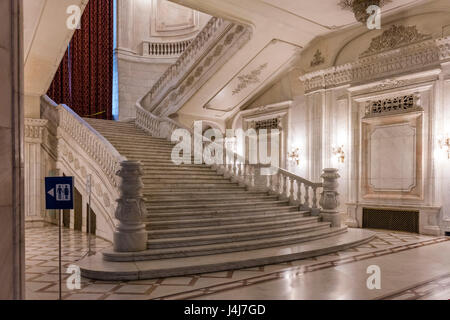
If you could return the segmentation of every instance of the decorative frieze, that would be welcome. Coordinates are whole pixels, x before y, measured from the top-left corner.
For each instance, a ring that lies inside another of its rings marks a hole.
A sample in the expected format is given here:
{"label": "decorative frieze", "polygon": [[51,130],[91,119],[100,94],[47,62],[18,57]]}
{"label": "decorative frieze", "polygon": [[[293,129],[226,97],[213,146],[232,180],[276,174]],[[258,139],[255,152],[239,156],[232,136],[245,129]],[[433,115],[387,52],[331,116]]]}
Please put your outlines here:
{"label": "decorative frieze", "polygon": [[406,95],[367,102],[366,109],[366,117],[376,116],[385,114],[389,114],[415,111],[422,110],[418,105],[419,103],[419,96],[412,94],[410,95]]}
{"label": "decorative frieze", "polygon": [[415,26],[392,25],[389,29],[385,30],[380,36],[373,38],[368,49],[361,54],[361,57],[363,57],[374,54],[379,53],[397,48],[407,45],[429,39],[432,37],[429,35],[420,33]]}
{"label": "decorative frieze", "polygon": [[444,38],[427,40],[417,43],[415,43],[392,50],[386,51],[361,58],[354,62],[306,74],[300,77],[300,81],[304,82],[306,93],[347,85],[352,85],[396,75],[400,73],[404,73],[418,71],[435,67],[441,63],[446,62],[450,60],[450,36]]}
{"label": "decorative frieze", "polygon": [[280,119],[278,118],[272,118],[274,119],[270,119],[257,121],[254,122],[254,129],[257,130],[264,129],[268,130],[273,129],[279,129],[280,125]]}

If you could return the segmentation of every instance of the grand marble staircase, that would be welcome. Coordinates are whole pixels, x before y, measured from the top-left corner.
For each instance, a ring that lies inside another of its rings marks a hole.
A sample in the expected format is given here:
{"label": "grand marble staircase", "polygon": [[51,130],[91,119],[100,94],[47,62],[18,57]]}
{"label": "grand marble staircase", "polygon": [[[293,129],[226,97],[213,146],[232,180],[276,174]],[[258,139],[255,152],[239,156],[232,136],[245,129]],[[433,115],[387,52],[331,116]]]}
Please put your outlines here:
{"label": "grand marble staircase", "polygon": [[304,242],[340,234],[346,232],[346,227],[332,228],[328,222],[321,222],[319,217],[311,215],[309,211],[300,211],[299,206],[291,205],[288,200],[266,192],[248,191],[245,187],[233,182],[206,165],[187,164],[178,166],[171,161],[171,153],[173,144],[166,140],[153,137],[135,127],[134,123],[122,123],[102,120],[86,119],[86,121],[100,133],[124,156],[129,160],[138,160],[142,162],[144,171],[143,182],[148,214],[145,220],[148,233],[148,249],[146,253],[132,259],[146,260],[207,255],[221,253],[250,250]]}

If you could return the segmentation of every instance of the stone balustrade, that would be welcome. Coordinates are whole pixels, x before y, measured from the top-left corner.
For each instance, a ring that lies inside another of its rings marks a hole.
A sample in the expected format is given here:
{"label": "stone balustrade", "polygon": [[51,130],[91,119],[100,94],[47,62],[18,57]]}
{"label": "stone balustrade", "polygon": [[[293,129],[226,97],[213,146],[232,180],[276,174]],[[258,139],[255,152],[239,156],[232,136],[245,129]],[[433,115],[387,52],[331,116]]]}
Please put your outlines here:
{"label": "stone balustrade", "polygon": [[[289,199],[292,204],[297,205],[303,210],[310,211],[312,215],[321,215],[324,221],[331,222],[333,226],[341,226],[340,215],[337,209],[339,205],[337,189],[338,185],[337,181],[339,177],[338,169],[324,169],[322,175],[323,183],[319,182],[312,182],[286,170],[279,168],[274,168],[269,165],[251,164],[243,157],[231,150],[224,148],[222,163],[213,163],[212,167],[225,176],[230,178],[235,182],[244,185],[253,190],[263,190],[276,194],[285,199]],[[156,116],[145,110],[137,103],[136,108],[138,109],[136,121],[139,127],[148,132],[154,131],[155,124],[154,121],[160,121],[159,127],[163,124],[169,125],[164,135],[158,134],[155,136],[171,139],[172,132],[176,129],[181,128],[188,130],[194,138],[194,131],[181,125],[170,119]],[[207,145],[221,142],[214,142],[205,137],[202,137],[203,144]],[[146,120],[150,118],[154,120],[150,122],[139,119],[140,116],[145,116]],[[320,202],[319,199],[319,189],[323,189],[320,195]],[[206,162],[212,163],[211,159],[207,159]],[[203,158],[203,154],[197,155]],[[145,128],[146,124],[151,127]],[[194,148],[192,153],[195,155]],[[267,171],[263,171],[264,167]]]}
{"label": "stone balustrade", "polygon": [[143,41],[143,56],[157,58],[176,58],[180,56],[189,46],[192,43],[193,39],[184,40],[172,42],[159,42]]}

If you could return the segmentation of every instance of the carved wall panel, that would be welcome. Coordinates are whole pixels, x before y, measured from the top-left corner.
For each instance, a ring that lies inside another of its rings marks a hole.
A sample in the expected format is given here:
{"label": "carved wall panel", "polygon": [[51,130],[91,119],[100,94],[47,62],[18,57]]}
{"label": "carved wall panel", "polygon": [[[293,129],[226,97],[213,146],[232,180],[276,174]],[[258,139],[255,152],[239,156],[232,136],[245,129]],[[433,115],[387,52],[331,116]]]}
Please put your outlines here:
{"label": "carved wall panel", "polygon": [[423,199],[423,146],[422,142],[423,130],[423,111],[416,111],[397,115],[376,117],[367,117],[363,119],[362,128],[362,184],[361,188],[363,198],[368,199],[414,199],[419,200]]}
{"label": "carved wall panel", "polygon": [[166,0],[153,0],[151,36],[164,36],[171,35],[178,36],[196,31],[199,27],[199,12],[186,7],[184,7]]}

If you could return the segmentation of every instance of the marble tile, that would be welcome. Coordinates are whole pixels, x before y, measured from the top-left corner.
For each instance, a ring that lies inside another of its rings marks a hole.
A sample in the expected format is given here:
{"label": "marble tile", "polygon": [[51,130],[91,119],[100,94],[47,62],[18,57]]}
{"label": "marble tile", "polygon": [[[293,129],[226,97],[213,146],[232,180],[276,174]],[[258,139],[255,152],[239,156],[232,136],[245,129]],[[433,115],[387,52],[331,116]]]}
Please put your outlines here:
{"label": "marble tile", "polygon": [[[440,245],[435,243],[439,238],[418,236],[401,233],[377,233],[377,238],[367,245],[363,245],[350,250],[344,250],[334,254],[261,267],[202,274],[191,276],[131,281],[98,281],[82,278],[82,290],[71,291],[65,290],[64,299],[140,300],[145,299],[208,299],[232,297],[237,298],[254,299],[259,297],[296,299],[312,297],[344,299],[359,295],[370,298],[377,298],[365,293],[361,286],[367,278],[364,267],[376,259],[388,276],[399,279],[398,283],[385,289],[391,293],[408,288],[410,277],[404,275],[405,270],[388,271],[397,264],[405,264],[405,259],[414,259],[415,263],[425,260],[432,264],[419,276],[426,280],[432,275],[437,275],[448,267],[436,250],[434,254],[426,254],[426,249]],[[29,230],[26,234],[27,246],[37,250],[28,250],[27,258],[28,266],[26,271],[27,285],[27,299],[57,299],[58,283],[58,267],[46,267],[48,263],[53,266],[58,256],[54,254],[57,244],[54,240],[57,228],[51,226]],[[86,243],[80,233],[70,230],[65,230],[66,235],[63,244],[73,243],[65,248],[68,253],[65,257],[65,263],[73,263],[83,255]],[[418,243],[422,241],[429,244],[414,248],[410,248],[396,253],[395,247]],[[441,282],[436,290],[443,291],[447,285],[447,278],[435,280]],[[413,298],[426,298],[415,291]],[[101,245],[109,246],[107,241],[98,240]],[[430,293],[440,298],[439,291],[434,291]],[[383,278],[382,283],[390,281]],[[406,298],[410,293],[404,293]],[[446,242],[440,244],[445,246]]]}

